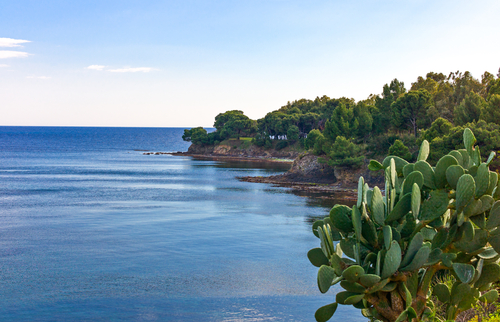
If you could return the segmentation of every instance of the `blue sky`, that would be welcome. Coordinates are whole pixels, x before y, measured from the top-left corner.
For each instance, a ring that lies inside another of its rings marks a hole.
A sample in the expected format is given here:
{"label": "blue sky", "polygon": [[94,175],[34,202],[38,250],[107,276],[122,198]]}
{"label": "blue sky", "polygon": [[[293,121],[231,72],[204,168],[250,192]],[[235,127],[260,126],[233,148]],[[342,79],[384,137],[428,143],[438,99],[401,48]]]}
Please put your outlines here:
{"label": "blue sky", "polygon": [[240,109],[253,119],[260,118],[290,101],[303,98],[313,99],[317,96],[364,98],[381,92],[383,85],[396,78],[405,82],[407,89],[418,76],[430,72],[471,71],[478,79],[485,70],[497,75],[500,64],[499,24],[500,4],[498,0],[482,1],[303,1],[268,0],[240,1],[7,1],[0,3],[0,61],[0,125],[95,126],[211,126],[216,115],[229,109]]}

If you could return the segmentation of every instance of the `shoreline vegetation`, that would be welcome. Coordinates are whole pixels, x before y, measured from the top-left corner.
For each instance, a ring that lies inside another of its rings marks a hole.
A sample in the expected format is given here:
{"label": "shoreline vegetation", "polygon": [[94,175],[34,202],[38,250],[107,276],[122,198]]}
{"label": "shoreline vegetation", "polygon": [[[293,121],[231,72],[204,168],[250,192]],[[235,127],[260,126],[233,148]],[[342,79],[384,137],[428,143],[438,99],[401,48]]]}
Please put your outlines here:
{"label": "shoreline vegetation", "polygon": [[[339,98],[317,97],[313,100],[302,99],[291,102],[257,120],[249,119],[242,111],[233,110],[218,114],[214,123],[215,131],[211,132],[199,127],[184,130],[183,139],[192,143],[187,152],[171,154],[216,160],[270,162],[293,162],[289,171],[283,175],[255,178],[249,177],[239,178],[243,181],[268,183],[313,191],[345,192],[356,188],[358,178],[362,175],[369,184],[379,184],[382,178],[366,170],[370,159],[381,161],[387,155],[397,156],[409,162],[416,160],[421,143],[426,139],[430,144],[429,163],[434,164],[448,151],[461,148],[462,142],[462,133],[467,126],[475,133],[480,149],[488,151],[500,151],[500,68],[496,76],[486,71],[478,80],[468,72],[452,72],[448,74],[430,72],[424,77],[420,76],[407,90],[404,83],[396,79],[383,86],[381,95],[369,95],[367,99],[358,101],[344,97]],[[500,169],[500,162],[496,159],[490,164],[493,170]]]}

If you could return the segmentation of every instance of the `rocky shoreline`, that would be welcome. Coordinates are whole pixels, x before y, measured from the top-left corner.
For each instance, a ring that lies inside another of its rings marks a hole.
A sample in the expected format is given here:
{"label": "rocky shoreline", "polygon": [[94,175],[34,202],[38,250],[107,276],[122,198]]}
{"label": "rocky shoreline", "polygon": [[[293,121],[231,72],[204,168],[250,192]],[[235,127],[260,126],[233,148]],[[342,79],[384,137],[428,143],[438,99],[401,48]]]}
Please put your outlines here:
{"label": "rocky shoreline", "polygon": [[321,198],[329,198],[327,194],[332,194],[331,198],[355,199],[358,179],[362,175],[367,183],[371,185],[383,185],[383,176],[375,174],[367,169],[367,164],[357,171],[349,168],[338,167],[332,168],[321,162],[317,156],[305,153],[293,155],[294,159],[290,158],[290,152],[286,152],[282,154],[274,153],[260,153],[261,151],[252,151],[257,153],[253,153],[247,150],[239,151],[234,151],[234,149],[201,149],[198,147],[191,148],[186,152],[144,152],[143,155],[160,155],[187,156],[202,160],[210,160],[232,162],[247,162],[284,163],[291,164],[290,170],[282,174],[265,177],[255,177],[249,176],[237,178],[245,182],[263,183],[290,188],[299,191],[324,194]]}

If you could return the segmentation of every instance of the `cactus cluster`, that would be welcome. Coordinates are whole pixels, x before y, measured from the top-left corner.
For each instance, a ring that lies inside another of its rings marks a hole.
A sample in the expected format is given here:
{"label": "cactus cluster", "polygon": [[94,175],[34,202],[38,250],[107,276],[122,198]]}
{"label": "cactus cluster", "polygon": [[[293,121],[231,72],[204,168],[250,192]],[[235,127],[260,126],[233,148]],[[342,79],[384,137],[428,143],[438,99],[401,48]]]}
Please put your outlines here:
{"label": "cactus cluster", "polygon": [[[331,286],[339,283],[343,290],[336,293],[336,301],[317,310],[315,316],[317,321],[328,321],[339,305],[352,305],[361,310],[363,315],[372,320],[390,321],[439,320],[434,313],[434,304],[429,299],[432,294],[446,305],[446,319],[454,320],[458,313],[471,307],[478,301],[493,302],[498,298],[497,290],[490,290],[492,284],[500,279],[500,187],[497,173],[489,170],[489,164],[496,155],[492,152],[486,162],[482,162],[479,147],[475,146],[476,140],[471,130],[467,128],[464,132],[465,149],[455,150],[444,156],[433,167],[426,161],[429,154],[429,142],[423,141],[416,163],[410,163],[396,156],[389,156],[381,163],[371,160],[369,170],[385,171],[385,187],[384,194],[378,187],[370,188],[361,176],[359,180],[356,204],[351,208],[344,205],[335,205],[331,210],[329,216],[314,223],[312,228],[315,236],[319,238],[321,247],[312,249],[307,254],[311,263],[319,268],[317,279],[319,290],[324,294]],[[447,270],[457,279],[451,288],[444,284],[433,285],[433,277],[439,270]]]}

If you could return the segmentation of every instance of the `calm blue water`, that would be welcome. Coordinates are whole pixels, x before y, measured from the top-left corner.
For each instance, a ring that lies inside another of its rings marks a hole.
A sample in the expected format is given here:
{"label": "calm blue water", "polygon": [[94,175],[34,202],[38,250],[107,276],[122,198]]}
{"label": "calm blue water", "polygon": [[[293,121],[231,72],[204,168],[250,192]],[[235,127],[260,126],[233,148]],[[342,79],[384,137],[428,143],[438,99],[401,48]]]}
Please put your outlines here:
{"label": "calm blue water", "polygon": [[[80,128],[0,127],[0,321],[313,321],[315,309],[334,300],[334,292],[321,296],[316,285],[316,269],[307,261],[306,252],[320,244],[310,231],[311,218],[326,215],[331,204],[293,194],[289,189],[239,181],[234,177],[246,175],[268,175],[285,171],[282,166],[201,161],[186,157],[143,155],[141,150],[162,151],[186,151],[189,144],[181,140],[182,128]],[[342,306],[333,319],[364,320],[358,312]]]}

